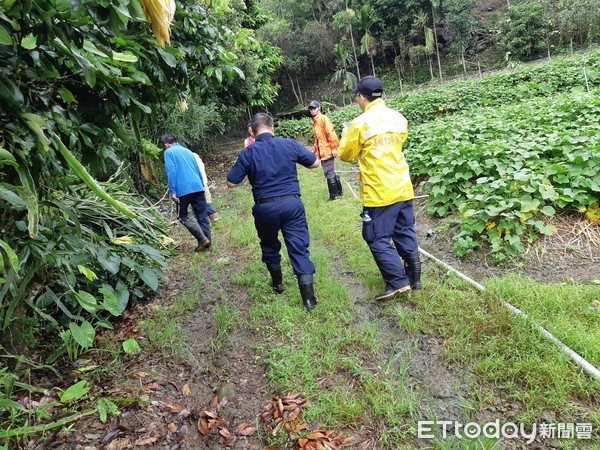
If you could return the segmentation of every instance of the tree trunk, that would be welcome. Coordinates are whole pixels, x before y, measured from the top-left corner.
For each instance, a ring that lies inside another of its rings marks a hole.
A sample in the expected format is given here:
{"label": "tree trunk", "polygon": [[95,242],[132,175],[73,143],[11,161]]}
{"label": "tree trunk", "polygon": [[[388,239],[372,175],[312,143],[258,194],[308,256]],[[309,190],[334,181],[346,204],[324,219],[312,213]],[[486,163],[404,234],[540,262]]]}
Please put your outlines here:
{"label": "tree trunk", "polygon": [[403,85],[402,81],[401,72],[400,68],[397,65],[396,67],[398,78],[400,85],[400,89],[402,95],[403,93]]}
{"label": "tree trunk", "polygon": [[434,80],[433,68],[433,64],[431,58],[428,56],[427,58],[430,72],[430,76],[432,81]]}
{"label": "tree trunk", "polygon": [[301,90],[301,88],[299,80],[298,75],[296,75],[296,82],[298,91],[298,95],[300,100],[300,104],[303,105],[305,104],[304,99]]}
{"label": "tree trunk", "polygon": [[290,80],[291,85],[294,96],[296,100],[299,104],[301,103],[300,99],[296,91],[294,82],[292,78],[290,73],[286,71]]}
{"label": "tree trunk", "polygon": [[353,31],[351,23],[350,26],[350,33],[352,44],[357,73],[357,77],[359,81],[361,77],[359,67],[358,59],[357,55],[356,48],[353,36]]}
{"label": "tree trunk", "polygon": [[376,76],[374,64],[373,57],[370,55],[369,55],[371,63],[373,76]]}
{"label": "tree trunk", "polygon": [[132,152],[131,159],[132,176],[134,184],[139,193],[145,194],[147,190],[142,173],[140,153],[141,140],[141,136],[137,122],[134,121],[130,114],[129,116],[130,124],[134,133],[135,141]]}
{"label": "tree trunk", "polygon": [[570,41],[570,54],[572,57],[574,53],[573,46],[573,39],[571,36]]}
{"label": "tree trunk", "polygon": [[464,46],[461,46],[461,57],[465,78],[467,78],[467,74],[466,63],[464,55]]}
{"label": "tree trunk", "polygon": [[[433,21],[434,41],[437,58],[438,68],[439,72],[440,80],[441,82],[443,78],[442,74],[442,70],[440,57],[437,39],[437,36],[436,23],[434,19]],[[432,18],[433,16],[433,11],[432,13]]]}

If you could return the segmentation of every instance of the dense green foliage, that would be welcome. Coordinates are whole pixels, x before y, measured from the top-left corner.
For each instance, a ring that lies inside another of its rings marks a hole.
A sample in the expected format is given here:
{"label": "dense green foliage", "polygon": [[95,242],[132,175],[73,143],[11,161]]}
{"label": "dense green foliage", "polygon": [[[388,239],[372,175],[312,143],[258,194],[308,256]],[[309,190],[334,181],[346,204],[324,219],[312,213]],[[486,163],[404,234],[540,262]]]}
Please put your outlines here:
{"label": "dense green foliage", "polygon": [[[489,4],[476,0],[412,0],[399,2],[390,0],[364,0],[304,2],[300,5],[287,1],[260,0],[262,10],[272,15],[272,20],[260,31],[260,35],[281,48],[283,59],[282,70],[276,75],[278,83],[284,87],[280,100],[282,105],[303,105],[307,102],[306,93],[316,81],[333,80],[331,90],[322,84],[317,97],[345,104],[344,85],[339,82],[341,74],[352,73],[357,77],[374,74],[385,77],[388,85],[392,82],[410,85],[463,73],[472,73],[482,66],[489,68],[502,67],[507,64],[570,51],[573,46],[587,46],[598,42],[600,37],[600,0],[547,0],[543,1],[519,0]],[[345,49],[345,57],[340,58],[339,45]]]}
{"label": "dense green foliage", "polygon": [[[524,100],[537,97],[542,97],[569,90],[583,90],[600,86],[600,52],[594,52],[567,58],[558,58],[544,64],[523,66],[513,71],[489,75],[480,80],[457,81],[426,89],[415,90],[402,95],[388,94],[386,101],[387,105],[402,112],[407,118],[411,126],[430,121],[440,117],[469,110],[474,108],[518,103]],[[285,137],[308,136],[313,135],[309,119],[298,121],[281,121],[277,130],[278,134]],[[324,111],[341,133],[343,123],[351,120],[361,113],[357,105],[334,110],[330,104],[324,107]]]}
{"label": "dense green foliage", "polygon": [[[2,224],[0,294],[0,329],[16,328],[27,309],[41,319],[40,325],[59,332],[71,357],[92,344],[94,327],[111,325],[106,319],[122,314],[132,294],[140,298],[144,289],[158,290],[164,262],[166,228],[160,217],[135,192],[130,175],[139,187],[140,152],[150,144],[142,137],[155,139],[170,120],[185,124],[184,115],[174,104],[187,98],[192,105],[188,114],[198,116],[201,103],[209,103],[221,98],[220,107],[244,107],[248,103],[266,104],[271,101],[275,87],[269,80],[269,65],[277,65],[277,50],[254,39],[252,30],[243,28],[246,6],[242,1],[233,6],[182,0],[177,2],[170,44],[161,47],[152,35],[140,0],[94,1],[39,0],[35,2],[8,0],[0,8],[0,168],[0,220]],[[199,132],[218,131],[222,119],[216,114]],[[244,90],[242,82],[247,74],[255,82],[252,91]],[[239,55],[245,55],[244,71],[235,65]],[[114,174],[106,184],[99,184],[94,177],[105,179]],[[187,137],[199,140],[190,126]],[[232,91],[228,101],[221,93],[228,90]],[[208,106],[206,117],[217,108]]]}
{"label": "dense green foliage", "polygon": [[428,177],[425,185],[430,193],[429,213],[445,217],[458,209],[460,228],[455,245],[456,254],[463,256],[479,246],[481,239],[488,241],[495,256],[502,259],[506,255],[518,255],[523,253],[523,244],[535,240],[538,234],[553,234],[553,228],[544,222],[544,218],[566,209],[584,210],[598,200],[600,192],[600,133],[596,124],[600,117],[600,91],[596,90],[589,94],[563,94],[500,108],[483,108],[476,112],[424,124],[413,128],[409,145],[404,149],[414,177]]}
{"label": "dense green foliage", "polygon": [[[596,124],[600,119],[598,91],[600,84],[600,53],[596,52],[539,65],[524,67],[513,72],[491,75],[480,80],[456,82],[433,88],[390,97],[385,103],[403,112],[409,121],[409,137],[404,149],[411,168],[411,174],[430,194],[429,213],[444,217],[460,211],[459,228],[455,249],[458,255],[465,256],[487,240],[496,259],[521,254],[524,243],[534,241],[539,234],[551,234],[554,230],[543,220],[559,211],[574,209],[582,211],[599,200],[600,188],[600,137]],[[312,136],[310,120],[304,119],[299,121],[283,121],[277,129],[278,136]],[[350,121],[360,113],[359,107],[355,106],[326,112],[340,132],[344,121]]]}

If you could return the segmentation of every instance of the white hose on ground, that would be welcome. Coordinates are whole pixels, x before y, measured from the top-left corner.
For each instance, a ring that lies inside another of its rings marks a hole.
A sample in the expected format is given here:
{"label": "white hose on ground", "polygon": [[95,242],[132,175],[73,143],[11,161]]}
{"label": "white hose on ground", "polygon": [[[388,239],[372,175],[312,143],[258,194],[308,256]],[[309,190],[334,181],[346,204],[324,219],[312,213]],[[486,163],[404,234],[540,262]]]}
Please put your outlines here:
{"label": "white hose on ground", "polygon": [[[548,339],[558,345],[565,354],[589,375],[600,381],[600,370],[594,366],[557,338],[544,328],[533,321],[529,315],[507,302],[501,301],[504,306],[515,314],[524,318],[527,320]],[[439,265],[452,272],[462,279],[466,281],[481,291],[486,291],[483,286],[426,251],[419,247],[419,252]]]}
{"label": "white hose on ground", "polygon": [[349,189],[357,200],[359,200],[359,198],[355,192],[352,188],[350,184],[347,180],[345,180],[347,185]]}

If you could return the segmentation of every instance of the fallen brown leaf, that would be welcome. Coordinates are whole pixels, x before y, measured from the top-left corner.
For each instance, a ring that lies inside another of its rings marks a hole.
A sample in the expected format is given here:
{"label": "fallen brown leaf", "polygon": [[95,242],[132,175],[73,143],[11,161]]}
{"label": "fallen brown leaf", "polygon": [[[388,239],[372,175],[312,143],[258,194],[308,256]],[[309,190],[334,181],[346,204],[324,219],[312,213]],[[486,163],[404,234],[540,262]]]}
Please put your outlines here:
{"label": "fallen brown leaf", "polygon": [[174,423],[172,422],[167,425],[168,430],[174,433],[178,430],[177,425]]}
{"label": "fallen brown leaf", "polygon": [[218,417],[216,414],[208,410],[203,410],[201,411],[200,412],[200,417],[208,417],[213,419],[217,419]]}
{"label": "fallen brown leaf", "polygon": [[152,437],[142,438],[141,438],[135,441],[135,446],[142,446],[149,445],[155,443],[158,439],[158,437],[150,436]]}
{"label": "fallen brown leaf", "polygon": [[239,432],[240,435],[245,436],[249,436],[256,432],[256,428],[251,426],[248,426]]}
{"label": "fallen brown leaf", "polygon": [[104,448],[107,450],[122,450],[132,448],[131,441],[127,438],[123,438],[125,439],[118,439],[111,442]]}
{"label": "fallen brown leaf", "polygon": [[201,417],[198,421],[198,428],[199,432],[203,435],[208,435],[210,432],[210,428],[209,428],[207,420],[205,418]]}
{"label": "fallen brown leaf", "polygon": [[184,397],[189,396],[191,392],[191,390],[188,384],[184,384],[184,386],[182,388],[182,393]]}
{"label": "fallen brown leaf", "polygon": [[326,434],[322,432],[318,431],[317,432],[313,432],[305,437],[311,440],[314,440],[319,438],[326,437]]}

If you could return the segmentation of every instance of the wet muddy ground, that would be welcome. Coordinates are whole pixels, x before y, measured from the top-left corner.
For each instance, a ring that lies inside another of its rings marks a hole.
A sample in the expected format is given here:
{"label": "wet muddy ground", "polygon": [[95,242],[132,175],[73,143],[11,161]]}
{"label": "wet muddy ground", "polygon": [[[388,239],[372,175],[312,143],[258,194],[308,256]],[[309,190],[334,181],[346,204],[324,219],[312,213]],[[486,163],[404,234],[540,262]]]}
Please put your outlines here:
{"label": "wet muddy ground", "polygon": [[[246,327],[233,329],[226,343],[218,343],[214,314],[220,302],[226,299],[234,305],[242,317],[247,314],[251,306],[244,291],[230,281],[233,274],[243,271],[246,264],[243,254],[213,255],[218,258],[228,258],[229,263],[217,272],[213,271],[209,260],[201,260],[199,269],[205,274],[203,286],[191,286],[187,273],[192,246],[181,227],[174,227],[174,235],[181,243],[169,273],[169,281],[159,296],[129,312],[119,324],[113,337],[132,335],[144,340],[139,322],[154,304],[169,305],[176,296],[198,287],[207,300],[183,322],[188,357],[182,361],[173,360],[158,353],[143,353],[125,362],[112,379],[107,374],[102,395],[132,399],[132,407],[122,407],[122,415],[105,423],[92,416],[79,421],[70,434],[49,434],[45,443],[30,448],[124,449],[129,448],[165,449],[228,449],[265,450],[264,431],[257,420],[266,404],[275,395],[265,378],[261,336]],[[379,306],[370,301],[368,290],[350,275],[334,267],[340,280],[356,299],[363,320],[376,319],[381,322],[380,334],[386,361],[365,361],[375,367],[384,363],[396,370],[404,370],[407,382],[422,401],[420,407],[434,417],[456,420],[465,420],[464,398],[469,392],[471,382],[467,370],[449,365],[442,357],[444,342],[439,336],[406,333],[386,321]],[[528,249],[528,259],[512,267],[500,267],[489,264],[483,253],[475,254],[461,261],[452,253],[453,227],[425,214],[426,200],[416,200],[418,237],[424,249],[479,281],[489,276],[498,276],[508,270],[515,270],[542,281],[561,282],[570,279],[588,281],[600,278],[600,230],[591,229],[574,236],[572,230],[579,217],[557,218],[557,228],[562,235],[536,243]],[[353,438],[347,449],[378,449],[377,424],[365,424],[352,430],[342,430]],[[215,179],[223,178],[235,155],[228,154],[207,162]],[[518,413],[518,407],[499,401],[494,410],[480,412],[481,417],[512,417]],[[322,379],[322,383],[354,383],[352,376],[342,374],[335,380]],[[202,435],[202,424],[213,419],[214,429],[207,435]],[[224,239],[226,224],[217,223],[215,234]],[[215,186],[213,196],[225,196],[225,187]],[[411,444],[416,448],[431,444],[414,440]],[[352,185],[354,179],[351,173],[347,178]],[[258,428],[250,434],[250,426]]]}

